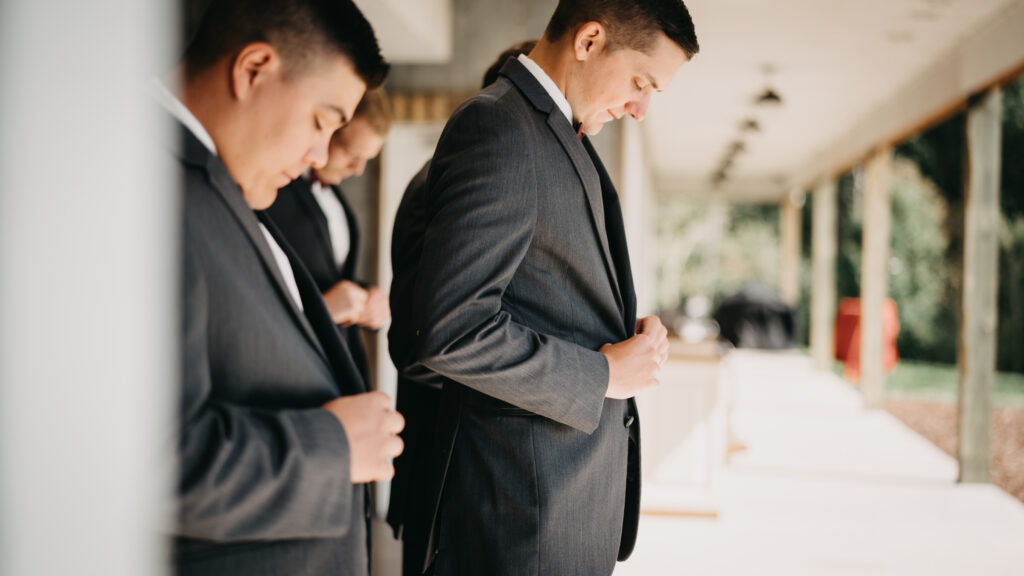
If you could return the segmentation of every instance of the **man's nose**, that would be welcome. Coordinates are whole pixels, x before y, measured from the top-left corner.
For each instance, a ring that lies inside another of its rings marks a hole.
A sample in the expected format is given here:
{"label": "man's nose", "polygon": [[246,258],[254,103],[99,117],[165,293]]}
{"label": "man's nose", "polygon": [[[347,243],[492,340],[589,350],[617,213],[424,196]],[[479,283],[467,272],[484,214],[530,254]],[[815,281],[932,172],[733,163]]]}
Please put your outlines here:
{"label": "man's nose", "polygon": [[308,149],[304,161],[309,165],[318,169],[322,168],[326,165],[328,158],[328,145],[321,143],[317,143]]}
{"label": "man's nose", "polygon": [[641,98],[628,102],[626,106],[627,113],[633,118],[638,121],[643,120],[646,115],[650,101],[650,93],[645,93]]}

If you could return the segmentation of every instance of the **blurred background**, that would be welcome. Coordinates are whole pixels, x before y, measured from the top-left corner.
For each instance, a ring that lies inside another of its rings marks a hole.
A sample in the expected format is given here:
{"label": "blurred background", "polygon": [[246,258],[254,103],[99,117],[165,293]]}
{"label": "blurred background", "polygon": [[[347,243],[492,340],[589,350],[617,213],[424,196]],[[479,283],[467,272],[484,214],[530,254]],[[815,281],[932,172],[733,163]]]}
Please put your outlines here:
{"label": "blurred background", "polygon": [[[689,0],[702,51],[653,102],[647,120],[609,123],[594,141],[622,199],[641,313],[658,313],[675,335],[660,389],[640,398],[644,427],[644,508],[637,551],[617,574],[1018,574],[1024,563],[1024,232],[1024,0]],[[163,530],[174,517],[171,494],[177,373],[178,199],[160,144],[162,128],[144,94],[149,79],[172,68],[206,4],[206,0],[0,0],[0,574],[164,574]],[[450,111],[478,88],[483,72],[503,48],[541,35],[556,0],[356,0],[376,30],[393,71],[385,85],[397,120],[381,155],[362,176],[343,185],[364,229],[361,277],[387,287],[393,214],[409,179],[429,158]],[[382,332],[369,344],[377,387],[393,394],[395,377]],[[394,573],[396,544],[383,528],[376,539],[379,574]],[[378,486],[380,511],[387,505],[387,484]]]}

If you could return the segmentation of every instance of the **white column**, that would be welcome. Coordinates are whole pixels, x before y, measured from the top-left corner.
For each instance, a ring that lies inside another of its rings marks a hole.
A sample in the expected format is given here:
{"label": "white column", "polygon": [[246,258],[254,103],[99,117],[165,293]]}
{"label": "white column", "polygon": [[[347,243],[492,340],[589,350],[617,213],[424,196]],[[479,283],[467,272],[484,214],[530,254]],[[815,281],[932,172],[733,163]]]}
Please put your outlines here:
{"label": "white column", "polygon": [[618,191],[621,203],[637,299],[638,318],[653,313],[655,308],[657,248],[655,225],[653,221],[654,213],[654,197],[649,168],[646,157],[642,128],[637,122],[628,121],[621,123],[620,160],[621,179]]}
{"label": "white column", "polygon": [[780,204],[780,231],[781,253],[780,286],[780,294],[783,300],[791,306],[796,307],[800,296],[801,227],[801,210],[803,203],[803,192],[795,191],[786,196]]}
{"label": "white column", "polygon": [[887,295],[891,208],[890,186],[891,180],[891,149],[885,148],[872,155],[867,164],[864,197],[864,219],[862,243],[860,346],[861,389],[867,408],[880,408],[884,399],[885,373],[883,363],[882,307]]}
{"label": "white column", "polygon": [[172,64],[178,25],[177,3],[140,0],[8,0],[0,3],[0,460],[0,573],[8,575],[52,575],[157,576],[165,572],[165,530],[171,517],[174,436],[172,418],[178,403],[179,267],[179,196],[156,107],[144,94],[150,78]]}
{"label": "white column", "polygon": [[837,192],[835,180],[828,180],[819,184],[814,193],[812,204],[812,274],[810,343],[815,366],[820,370],[829,370],[832,366],[834,354],[834,324],[836,309],[837,204]]}
{"label": "white column", "polygon": [[962,322],[960,337],[960,384],[958,452],[961,482],[988,482],[990,477],[990,433],[992,402],[991,397],[995,371],[996,340],[997,332],[998,248],[1002,105],[1001,91],[994,88],[969,107],[967,122],[967,172],[965,186],[965,217]]}

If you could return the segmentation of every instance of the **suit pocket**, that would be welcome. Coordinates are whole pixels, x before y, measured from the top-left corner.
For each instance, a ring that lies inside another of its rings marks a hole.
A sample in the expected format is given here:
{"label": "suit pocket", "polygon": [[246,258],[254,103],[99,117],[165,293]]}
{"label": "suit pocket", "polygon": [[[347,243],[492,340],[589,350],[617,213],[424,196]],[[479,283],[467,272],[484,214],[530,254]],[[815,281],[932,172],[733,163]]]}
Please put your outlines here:
{"label": "suit pocket", "polygon": [[485,415],[507,416],[520,417],[540,417],[540,415],[534,413],[498,399],[475,391],[471,389],[466,389],[465,394],[465,405],[478,414]]}

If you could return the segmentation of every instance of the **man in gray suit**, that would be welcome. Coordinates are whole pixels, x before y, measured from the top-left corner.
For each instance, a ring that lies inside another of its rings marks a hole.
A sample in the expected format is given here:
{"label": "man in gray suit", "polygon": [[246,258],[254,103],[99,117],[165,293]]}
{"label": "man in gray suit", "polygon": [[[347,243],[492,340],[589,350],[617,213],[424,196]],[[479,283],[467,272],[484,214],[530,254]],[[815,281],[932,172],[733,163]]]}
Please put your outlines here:
{"label": "man in gray suit", "polygon": [[413,286],[409,294],[392,294],[392,299],[412,299],[411,322],[395,316],[393,358],[407,379],[443,385],[434,461],[437,472],[427,479],[430,533],[424,554],[425,570],[433,560],[436,574],[529,574],[593,576],[612,573],[616,559],[628,558],[634,545],[639,511],[639,433],[634,394],[657,383],[657,371],[667,355],[666,330],[655,317],[636,320],[636,303],[618,195],[586,135],[598,133],[604,123],[627,114],[642,120],[652,93],[667,86],[681,66],[699,50],[691,18],[681,0],[561,0],[537,48],[505,65],[500,79],[463,104],[449,120],[431,162],[425,192],[423,247],[417,265],[395,271],[395,286]]}
{"label": "man in gray suit", "polygon": [[348,121],[368,86],[379,86],[388,71],[370,25],[350,0],[214,0],[208,8],[178,72],[182,84],[176,94],[156,80],[153,95],[178,123],[174,144],[183,188],[183,367],[178,444],[178,519],[173,534],[176,573],[194,575],[357,575],[369,572],[367,482],[391,477],[389,459],[401,451],[402,416],[390,410],[390,400],[381,393],[367,393],[367,386],[333,324],[315,283],[261,210],[272,204],[278,190],[311,165],[324,166],[331,134]]}

